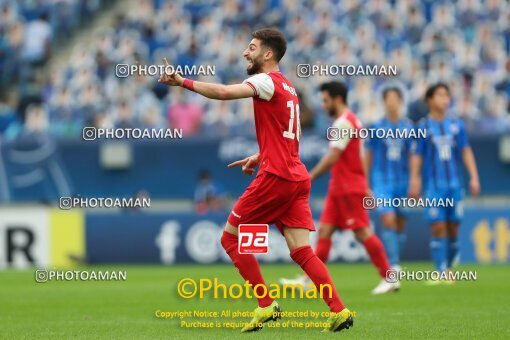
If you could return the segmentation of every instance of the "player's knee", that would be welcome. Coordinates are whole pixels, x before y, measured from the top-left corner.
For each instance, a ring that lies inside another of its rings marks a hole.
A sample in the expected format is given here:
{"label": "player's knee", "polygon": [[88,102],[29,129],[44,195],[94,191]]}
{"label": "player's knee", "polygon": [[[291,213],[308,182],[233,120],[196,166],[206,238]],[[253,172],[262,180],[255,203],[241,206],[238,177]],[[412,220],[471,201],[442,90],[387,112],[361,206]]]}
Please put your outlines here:
{"label": "player's knee", "polygon": [[236,249],[237,248],[238,236],[231,233],[226,230],[224,230],[220,240],[220,242],[225,251],[228,253],[234,249]]}
{"label": "player's knee", "polygon": [[283,230],[283,234],[285,238],[288,247],[290,251],[306,246],[310,246],[309,239],[309,230],[307,229],[284,227]]}
{"label": "player's knee", "polygon": [[371,229],[367,227],[368,228],[362,228],[355,230],[354,231],[355,237],[357,241],[362,243],[372,235],[372,233]]}
{"label": "player's knee", "polygon": [[405,230],[406,220],[404,217],[398,217],[397,220],[397,232],[401,232]]}
{"label": "player's knee", "polygon": [[392,213],[389,213],[382,215],[381,222],[384,227],[390,229],[396,230],[397,226],[397,221],[396,216]]}
{"label": "player's knee", "polygon": [[449,222],[447,226],[447,231],[448,237],[452,238],[456,238],[458,235],[459,224],[456,222]]}
{"label": "player's knee", "polygon": [[334,231],[334,230],[333,226],[329,225],[321,225],[319,228],[318,233],[318,237],[321,238],[331,238]]}
{"label": "player's knee", "polygon": [[224,230],[220,239],[220,242],[223,248],[226,249],[228,243],[226,233]]}
{"label": "player's knee", "polygon": [[434,237],[446,237],[447,235],[447,227],[445,222],[436,222],[431,224],[431,228],[432,234]]}

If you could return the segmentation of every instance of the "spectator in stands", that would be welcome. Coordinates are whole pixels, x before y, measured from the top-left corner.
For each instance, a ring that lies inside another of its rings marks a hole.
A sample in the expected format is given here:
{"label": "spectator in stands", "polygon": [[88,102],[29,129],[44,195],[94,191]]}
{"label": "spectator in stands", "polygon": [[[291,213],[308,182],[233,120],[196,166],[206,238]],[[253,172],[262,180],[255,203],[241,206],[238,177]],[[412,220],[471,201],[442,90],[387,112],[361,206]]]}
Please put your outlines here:
{"label": "spectator in stands", "polygon": [[204,113],[201,106],[198,105],[193,102],[185,101],[189,95],[189,93],[181,88],[171,89],[174,93],[169,96],[172,97],[171,104],[168,108],[167,113],[168,120],[170,128],[178,128],[182,129],[183,135],[187,137],[195,135],[199,133],[201,128],[202,120]]}
{"label": "spectator in stands", "polygon": [[6,94],[1,92],[0,93],[0,140],[3,136],[9,139],[21,129],[21,123],[13,107],[8,103]]}
{"label": "spectator in stands", "polygon": [[49,103],[49,108],[50,130],[54,135],[62,137],[69,137],[79,135],[86,119],[86,117],[76,114],[78,110],[68,88],[63,87],[59,90],[53,101]]}
{"label": "spectator in stands", "polygon": [[164,120],[161,114],[159,103],[153,104],[146,106],[143,112],[140,117],[142,127],[150,129],[155,128],[153,129],[165,128]]}
{"label": "spectator in stands", "polygon": [[225,195],[222,191],[219,185],[212,180],[211,174],[206,169],[200,172],[197,185],[195,189],[194,198],[194,202],[196,211],[201,214],[206,213],[209,211],[221,210],[226,208],[226,200]]}
{"label": "spectator in stands", "polygon": [[459,117],[464,121],[465,125],[468,130],[473,130],[475,127],[476,121],[480,118],[480,114],[477,108],[472,99],[470,95],[463,95],[457,102],[452,111]]}
{"label": "spectator in stands", "polygon": [[5,83],[13,81],[20,81],[20,71],[22,50],[24,42],[24,29],[21,22],[14,22],[7,30],[4,40],[5,44],[3,48],[4,49],[5,61],[1,63],[2,68],[0,71],[1,80]]}
{"label": "spectator in stands", "polygon": [[496,95],[489,102],[483,115],[478,122],[476,131],[479,129],[483,131],[494,133],[501,133],[510,131],[509,128],[509,116],[505,109],[509,106],[505,95]]}
{"label": "spectator in stands", "polygon": [[36,145],[40,145],[44,144],[48,140],[52,140],[48,132],[49,123],[48,116],[47,112],[42,105],[38,104],[30,104],[26,110],[25,116],[26,118],[24,123],[16,138],[17,141],[22,141]]}
{"label": "spectator in stands", "polygon": [[[399,80],[405,83],[410,94],[408,113],[413,120],[419,119],[427,111],[423,101],[422,84],[442,80],[459,89],[453,98],[469,97],[474,106],[454,102],[456,111],[478,111],[491,124],[482,124],[482,131],[508,115],[508,107],[499,115],[492,111],[500,105],[489,107],[496,90],[510,96],[509,83],[505,65],[510,49],[510,15],[508,2],[493,0],[460,0],[455,2],[358,0],[332,1],[246,1],[236,0],[204,2],[190,0],[174,1],[138,0],[117,16],[112,27],[101,32],[95,43],[77,47],[67,63],[60,64],[55,72],[61,81],[52,88],[44,88],[44,103],[49,104],[50,118],[54,117],[53,104],[61,88],[69,88],[72,98],[79,98],[77,114],[72,115],[79,125],[81,120],[94,121],[99,109],[83,103],[81,97],[95,98],[104,112],[108,112],[108,121],[115,120],[118,112],[129,113],[130,119],[113,122],[125,126],[153,126],[159,124],[155,101],[163,108],[165,100],[171,99],[166,111],[169,126],[183,128],[186,138],[202,132],[209,137],[241,134],[252,114],[245,106],[228,103],[213,107],[193,97],[176,96],[147,78],[143,81],[117,78],[112,70],[117,63],[159,63],[164,55],[175,65],[216,65],[217,80],[226,83],[241,81],[238,77],[246,68],[239,56],[250,32],[256,26],[277,25],[290,41],[284,70],[299,91],[304,94],[301,105],[316,111],[320,106],[314,92],[322,77],[299,78],[294,74],[298,63],[339,64],[398,64]],[[25,60],[38,66],[48,59],[50,42],[65,31],[71,31],[99,8],[96,1],[75,0],[62,5],[51,5],[46,2],[7,1],[0,6],[0,85],[17,80],[23,89],[23,109],[17,111],[23,114],[27,96],[36,97],[31,87],[33,75],[20,64]],[[376,93],[385,77],[371,77],[369,86],[358,86],[357,79],[345,79],[352,89],[353,107],[360,112],[361,119],[372,119],[376,108],[369,94]],[[324,125],[319,115],[306,116],[303,110],[303,127],[310,126],[323,133]],[[135,98],[129,110],[120,103]],[[473,84],[465,85],[465,74],[471,74]],[[151,107],[150,114],[144,114],[144,106]]]}
{"label": "spectator in stands", "polygon": [[39,16],[38,19],[29,22],[26,27],[22,56],[23,60],[35,66],[41,66],[45,64],[50,54],[50,43],[52,36],[52,29],[48,22],[48,15],[44,13]]}
{"label": "spectator in stands", "polygon": [[210,132],[214,131],[214,136],[227,137],[232,134],[231,127],[234,126],[234,122],[236,119],[235,113],[231,110],[232,108],[228,101],[215,101],[211,103],[204,117],[203,121],[203,125],[205,132],[210,131]]}
{"label": "spectator in stands", "polygon": [[122,100],[117,106],[116,114],[115,127],[123,129],[131,128],[135,128],[138,124],[134,121],[133,116],[131,105],[127,100]]}
{"label": "spectator in stands", "polygon": [[[505,74],[501,81],[496,85],[496,90],[506,94],[507,97],[510,97],[510,59],[507,59],[505,66]],[[507,111],[510,111],[510,110],[507,109]]]}

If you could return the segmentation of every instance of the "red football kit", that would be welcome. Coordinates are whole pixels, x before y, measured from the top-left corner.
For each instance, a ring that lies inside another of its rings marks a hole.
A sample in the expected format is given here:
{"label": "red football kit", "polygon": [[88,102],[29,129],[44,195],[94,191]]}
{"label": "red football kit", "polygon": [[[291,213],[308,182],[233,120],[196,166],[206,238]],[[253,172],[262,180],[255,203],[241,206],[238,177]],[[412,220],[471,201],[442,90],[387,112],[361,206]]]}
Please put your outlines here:
{"label": "red football kit", "polygon": [[[259,146],[260,158],[259,168],[256,177],[236,203],[228,218],[228,222],[235,227],[247,223],[275,224],[283,234],[283,226],[315,230],[309,205],[309,199],[311,183],[308,172],[299,158],[299,139],[301,133],[299,119],[299,102],[293,85],[280,72],[258,73],[243,82],[254,90],[253,104],[257,138]],[[345,307],[339,297],[325,264],[316,255],[309,244],[290,250],[290,256],[312,280],[319,290],[324,284],[331,286],[330,294],[323,297],[331,312],[341,312]],[[244,279],[258,288],[258,294],[265,292],[260,286],[265,284],[257,261],[253,254],[239,254],[237,250],[239,243],[238,237],[224,230],[221,240],[221,244]],[[258,299],[259,308],[270,306],[274,301],[269,295]]]}
{"label": "red football kit", "polygon": [[236,203],[228,218],[228,222],[236,227],[240,224],[250,223],[275,224],[281,232],[283,226],[305,228],[311,230],[315,230],[309,205],[309,199],[311,182],[306,168],[299,158],[299,139],[301,134],[299,120],[299,104],[297,95],[292,83],[279,72],[259,73],[243,81],[253,89],[255,96],[253,97],[256,132],[259,146],[260,158],[259,168],[256,177]]}
{"label": "red football kit", "polygon": [[351,111],[347,111],[334,121],[333,126],[339,129],[339,139],[330,141],[330,147],[339,148],[342,152],[339,158],[331,169],[331,178],[329,182],[328,193],[325,201],[325,205],[320,219],[322,223],[334,225],[342,229],[356,229],[369,226],[369,216],[367,212],[363,207],[363,197],[367,195],[368,187],[362,161],[363,147],[362,140],[357,137],[356,131],[362,128],[362,124]]}

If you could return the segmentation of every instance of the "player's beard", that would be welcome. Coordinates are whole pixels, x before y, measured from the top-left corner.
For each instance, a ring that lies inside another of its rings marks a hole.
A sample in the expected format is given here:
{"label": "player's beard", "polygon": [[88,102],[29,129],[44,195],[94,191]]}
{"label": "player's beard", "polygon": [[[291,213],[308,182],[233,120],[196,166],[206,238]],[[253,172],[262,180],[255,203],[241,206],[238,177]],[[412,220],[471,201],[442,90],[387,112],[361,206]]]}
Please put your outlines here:
{"label": "player's beard", "polygon": [[253,75],[259,73],[261,73],[260,72],[262,68],[262,64],[261,60],[258,59],[260,58],[255,58],[251,60],[252,64],[251,66],[248,66],[246,70],[248,75]]}
{"label": "player's beard", "polygon": [[336,118],[337,115],[337,111],[335,107],[333,107],[329,109],[328,112],[329,116],[333,118]]}

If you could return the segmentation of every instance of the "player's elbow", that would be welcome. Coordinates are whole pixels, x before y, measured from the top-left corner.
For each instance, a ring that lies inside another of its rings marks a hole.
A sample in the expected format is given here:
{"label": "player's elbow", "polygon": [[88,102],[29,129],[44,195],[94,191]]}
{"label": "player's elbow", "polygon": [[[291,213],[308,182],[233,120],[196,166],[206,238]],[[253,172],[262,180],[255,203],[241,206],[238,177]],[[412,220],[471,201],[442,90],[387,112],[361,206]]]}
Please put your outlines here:
{"label": "player's elbow", "polygon": [[413,168],[420,168],[421,166],[422,160],[421,156],[417,155],[412,155],[410,161],[410,167]]}
{"label": "player's elbow", "polygon": [[329,153],[329,158],[328,156],[329,163],[333,164],[339,159],[341,154],[341,150],[336,148],[332,148]]}
{"label": "player's elbow", "polygon": [[470,146],[465,146],[467,147],[462,148],[462,154],[464,157],[473,155],[472,150]]}
{"label": "player's elbow", "polygon": [[217,99],[222,100],[226,100],[231,99],[231,91],[229,91],[228,87],[223,85],[217,89],[216,98]]}

